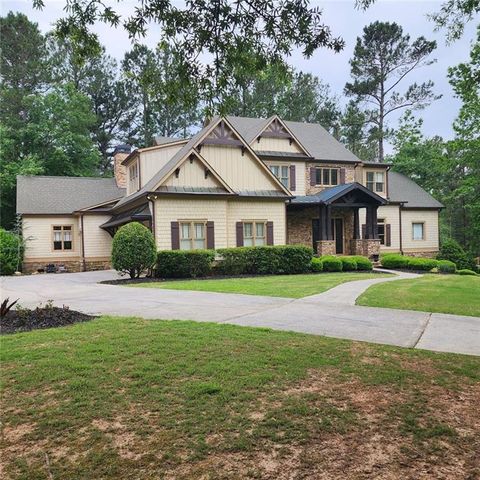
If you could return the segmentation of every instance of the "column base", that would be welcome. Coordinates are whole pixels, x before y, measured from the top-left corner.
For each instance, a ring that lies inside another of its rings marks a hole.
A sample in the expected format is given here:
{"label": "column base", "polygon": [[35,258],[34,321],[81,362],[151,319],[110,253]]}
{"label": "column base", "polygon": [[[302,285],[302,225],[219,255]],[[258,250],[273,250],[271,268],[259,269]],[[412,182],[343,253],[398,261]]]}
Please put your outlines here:
{"label": "column base", "polygon": [[350,248],[353,255],[360,255],[365,256],[369,258],[378,257],[380,253],[380,239],[352,239],[350,244]]}
{"label": "column base", "polygon": [[335,241],[333,240],[321,240],[317,242],[317,251],[318,255],[335,255],[336,253]]}

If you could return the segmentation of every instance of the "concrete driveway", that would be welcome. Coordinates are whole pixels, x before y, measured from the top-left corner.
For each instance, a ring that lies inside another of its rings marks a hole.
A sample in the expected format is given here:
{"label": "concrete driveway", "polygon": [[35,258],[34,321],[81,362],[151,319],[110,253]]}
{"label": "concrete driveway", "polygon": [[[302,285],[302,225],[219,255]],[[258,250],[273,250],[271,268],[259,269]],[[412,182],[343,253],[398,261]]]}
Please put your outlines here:
{"label": "concrete driveway", "polygon": [[[361,280],[338,286],[324,293],[300,299],[294,299],[218,293],[138,288],[98,284],[99,281],[119,278],[115,271],[73,273],[1,278],[2,297],[18,298],[21,305],[29,307],[51,300],[58,306],[67,305],[73,309],[92,314],[104,314],[141,317],[155,319],[171,319],[205,321],[250,326],[256,326],[408,347],[467,354],[480,355],[480,318],[389,309],[355,306],[355,299],[371,284],[387,281],[393,281],[398,278]],[[411,274],[402,274],[398,277],[415,276]]]}

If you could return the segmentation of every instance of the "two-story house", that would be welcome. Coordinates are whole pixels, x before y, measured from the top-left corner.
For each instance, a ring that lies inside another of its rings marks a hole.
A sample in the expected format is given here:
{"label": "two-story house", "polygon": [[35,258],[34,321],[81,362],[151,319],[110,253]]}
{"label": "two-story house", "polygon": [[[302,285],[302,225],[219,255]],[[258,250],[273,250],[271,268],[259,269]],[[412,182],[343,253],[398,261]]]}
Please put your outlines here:
{"label": "two-story house", "polygon": [[154,146],[130,151],[130,146],[118,146],[114,156],[114,178],[31,177],[19,176],[17,182],[17,211],[22,216],[24,236],[27,240],[24,264],[24,272],[36,271],[48,264],[63,265],[70,271],[104,268],[109,267],[112,237],[120,226],[132,221],[140,221],[152,230],[158,249],[190,249],[289,244],[311,245],[319,254],[359,254],[373,256],[382,251],[403,252],[412,255],[434,255],[439,249],[438,213],[443,206],[411,180],[390,170],[390,165],[361,161],[319,125],[286,121],[274,116],[267,119],[235,117],[216,117],[190,139],[157,137]]}

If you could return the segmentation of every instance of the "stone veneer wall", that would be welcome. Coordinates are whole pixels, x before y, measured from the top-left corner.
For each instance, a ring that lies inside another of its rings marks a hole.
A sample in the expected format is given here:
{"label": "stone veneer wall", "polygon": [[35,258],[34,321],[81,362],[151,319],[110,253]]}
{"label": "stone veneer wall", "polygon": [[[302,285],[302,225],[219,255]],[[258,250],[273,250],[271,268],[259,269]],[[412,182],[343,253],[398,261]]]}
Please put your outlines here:
{"label": "stone veneer wall", "polygon": [[350,242],[350,246],[351,254],[358,255],[362,255],[370,258],[374,255],[380,255],[380,240],[372,239],[351,239]]}
{"label": "stone veneer wall", "polygon": [[[78,260],[73,261],[54,261],[44,262],[46,261],[38,262],[24,262],[22,266],[22,273],[27,274],[31,274],[36,272],[40,269],[45,269],[47,264],[54,264],[57,268],[61,265],[65,266],[68,273],[74,273],[83,271],[83,262]],[[91,271],[104,270],[112,268],[110,260],[96,261],[90,261],[86,260],[85,265],[86,271]]]}
{"label": "stone veneer wall", "polygon": [[317,242],[317,249],[316,253],[321,256],[322,255],[336,255],[336,250],[335,241],[333,240],[322,240]]}
{"label": "stone veneer wall", "polygon": [[327,163],[323,164],[311,163],[307,163],[306,166],[305,172],[306,177],[305,181],[306,195],[312,195],[318,193],[326,188],[331,188],[326,186],[314,186],[310,185],[311,173],[311,167],[339,168],[337,169],[345,168],[345,183],[351,183],[355,181],[355,174],[354,165],[346,164],[341,164]]}

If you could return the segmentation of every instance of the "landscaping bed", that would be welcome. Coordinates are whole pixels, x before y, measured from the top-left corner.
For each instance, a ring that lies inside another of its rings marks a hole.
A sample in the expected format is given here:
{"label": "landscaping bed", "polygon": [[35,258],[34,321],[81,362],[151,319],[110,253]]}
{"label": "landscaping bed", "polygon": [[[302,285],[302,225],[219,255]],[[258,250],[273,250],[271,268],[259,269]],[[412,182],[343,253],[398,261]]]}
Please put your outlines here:
{"label": "landscaping bed", "polygon": [[48,305],[44,307],[38,307],[32,310],[24,308],[9,311],[4,317],[0,317],[0,334],[8,334],[27,331],[65,326],[88,321],[96,317],[72,310],[66,307],[61,308]]}

